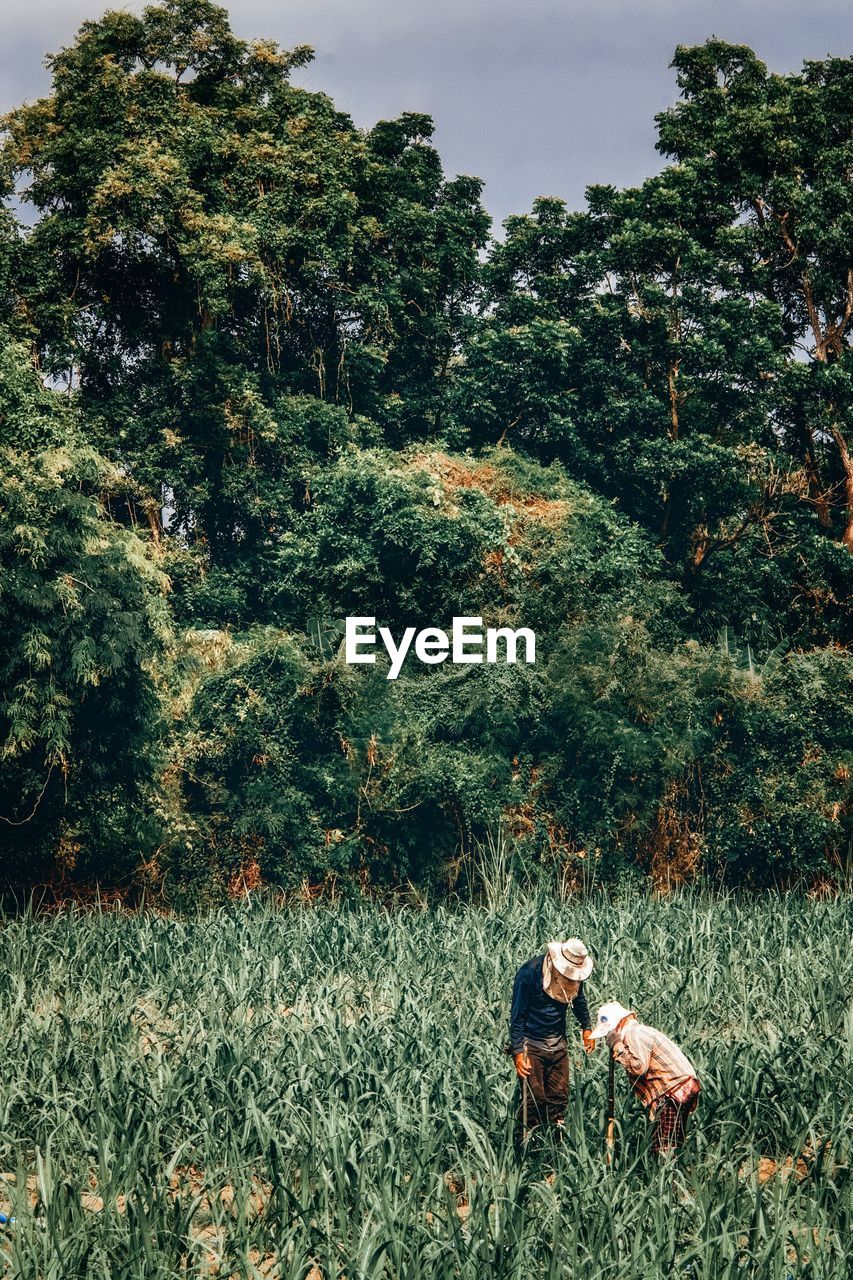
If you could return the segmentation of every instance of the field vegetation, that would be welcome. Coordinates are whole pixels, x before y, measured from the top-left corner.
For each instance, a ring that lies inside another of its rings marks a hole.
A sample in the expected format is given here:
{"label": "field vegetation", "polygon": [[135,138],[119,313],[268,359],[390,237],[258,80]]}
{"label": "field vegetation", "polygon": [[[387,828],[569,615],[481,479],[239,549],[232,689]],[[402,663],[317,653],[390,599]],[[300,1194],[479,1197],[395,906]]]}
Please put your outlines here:
{"label": "field vegetation", "polygon": [[[0,1009],[7,1068],[0,1081],[1,1208],[17,1217],[0,1240],[6,1275],[24,1280],[160,1280],[191,1275],[329,1280],[511,1280],[587,1276],[596,1280],[847,1280],[853,1211],[851,1068],[853,1064],[853,904],[848,896],[816,901],[675,895],[663,900],[633,893],[571,902],[543,892],[525,898],[497,875],[482,906],[396,909],[326,904],[283,911],[251,903],[186,920],[116,911],[7,919],[0,933]],[[647,1125],[619,1080],[620,1146],[612,1169],[604,1161],[605,1055],[585,1059],[574,1043],[566,1142],[540,1145],[520,1167],[513,1159],[510,1129],[515,1077],[502,1049],[512,974],[548,937],[580,932],[597,956],[590,1000],[617,996],[680,1041],[697,1065],[704,1088],[697,1121],[676,1169],[658,1166],[647,1148]]]}

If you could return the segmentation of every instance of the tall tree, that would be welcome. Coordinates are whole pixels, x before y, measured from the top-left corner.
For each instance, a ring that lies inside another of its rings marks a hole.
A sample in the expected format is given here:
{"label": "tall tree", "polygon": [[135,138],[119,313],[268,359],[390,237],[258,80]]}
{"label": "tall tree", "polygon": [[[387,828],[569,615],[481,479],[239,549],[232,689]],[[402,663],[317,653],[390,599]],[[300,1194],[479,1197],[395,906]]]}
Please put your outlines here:
{"label": "tall tree", "polygon": [[838,518],[841,542],[853,553],[853,198],[853,57],[806,62],[800,74],[772,75],[749,48],[713,40],[693,48],[679,47],[674,60],[683,101],[659,117],[659,149],[691,173],[717,203],[727,206],[743,231],[738,240],[749,282],[780,308],[788,344],[797,358],[789,364],[780,399],[779,427],[807,470],[812,501],[826,525]]}
{"label": "tall tree", "polygon": [[459,314],[472,285],[488,225],[475,180],[444,181],[426,116],[407,116],[362,135],[326,96],[293,86],[290,74],[312,56],[305,46],[286,52],[269,42],[236,40],[224,10],[204,0],[168,0],[137,15],[115,11],[83,26],[75,43],[51,59],[52,95],[6,117],[5,172],[30,177],[25,196],[39,213],[28,241],[22,289],[38,324],[45,367],[81,387],[83,407],[105,452],[127,470],[136,487],[135,508],[159,538],[162,507],[169,505],[172,528],[205,543],[214,561],[227,561],[250,519],[230,471],[252,465],[251,441],[264,410],[284,395],[308,393],[356,412],[372,411],[399,438],[431,431],[437,422]]}
{"label": "tall tree", "polygon": [[[740,268],[725,240],[730,233],[728,212],[708,208],[702,190],[672,169],[637,189],[590,188],[588,211],[573,215],[557,199],[538,200],[529,216],[508,219],[504,243],[495,246],[486,273],[487,310],[472,325],[456,393],[459,437],[496,443],[508,441],[542,459],[557,459],[600,493],[608,495],[656,538],[692,596],[702,597],[702,613],[715,613],[705,594],[708,571],[760,535],[766,540],[795,485],[771,427],[771,385],[783,349],[778,311],[768,300],[742,292]],[[707,619],[714,628],[731,617]]]}
{"label": "tall tree", "polygon": [[[636,188],[591,187],[585,212],[571,213],[554,198],[537,200],[529,216],[508,218],[505,238],[489,254],[481,315],[472,322],[455,396],[455,441],[512,442],[541,458],[558,458],[598,491],[608,494],[657,538],[688,592],[697,626],[706,636],[730,621],[762,645],[784,635],[808,644],[849,635],[843,602],[851,587],[850,565],[838,549],[850,541],[846,501],[851,407],[850,318],[847,293],[850,217],[848,105],[842,105],[819,150],[810,147],[847,74],[847,62],[809,63],[802,77],[772,78],[749,52],[712,42],[676,56],[685,101],[661,119],[661,147],[680,161]],[[802,188],[802,244],[787,243],[796,216],[780,206]],[[763,165],[777,176],[749,196],[751,169]],[[801,104],[774,117],[773,93]],[[734,108],[726,76],[735,81],[744,119]],[[799,118],[797,145],[788,136]]]}

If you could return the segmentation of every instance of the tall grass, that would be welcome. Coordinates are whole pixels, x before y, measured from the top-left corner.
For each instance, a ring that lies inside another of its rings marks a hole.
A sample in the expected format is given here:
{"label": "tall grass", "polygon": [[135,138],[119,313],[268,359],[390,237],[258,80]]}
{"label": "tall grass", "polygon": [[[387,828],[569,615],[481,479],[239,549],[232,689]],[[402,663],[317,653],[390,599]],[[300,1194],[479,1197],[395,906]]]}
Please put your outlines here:
{"label": "tall grass", "polygon": [[[8,920],[0,933],[0,1002],[4,1068],[0,1082],[0,1167],[7,1185],[0,1207],[18,1219],[2,1236],[6,1276],[26,1278],[228,1276],[480,1279],[550,1277],[727,1280],[743,1277],[848,1280],[853,1221],[850,1171],[853,900],[670,898],[591,899],[568,905],[542,895],[480,910],[319,907],[275,912],[256,906],[189,921],[113,913]],[[517,1166],[511,1152],[512,1064],[501,1052],[513,969],[554,935],[584,936],[598,961],[588,989],[591,1002],[617,996],[677,1039],[697,1063],[704,1087],[697,1124],[676,1171],[658,1166],[647,1150],[647,1125],[619,1081],[620,1153],[612,1170],[603,1161],[606,1058],[573,1053],[567,1141]]]}

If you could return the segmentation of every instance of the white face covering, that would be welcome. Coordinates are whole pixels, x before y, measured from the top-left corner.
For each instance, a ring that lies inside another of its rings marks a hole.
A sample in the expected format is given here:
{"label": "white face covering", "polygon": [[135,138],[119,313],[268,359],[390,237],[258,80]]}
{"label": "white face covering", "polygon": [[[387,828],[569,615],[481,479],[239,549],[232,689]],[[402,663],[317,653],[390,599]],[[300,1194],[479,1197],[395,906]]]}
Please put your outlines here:
{"label": "white face covering", "polygon": [[579,981],[570,979],[560,974],[553,965],[550,955],[546,953],[543,964],[543,988],[549,996],[563,1003],[569,1004],[574,1000],[578,993],[580,985]]}

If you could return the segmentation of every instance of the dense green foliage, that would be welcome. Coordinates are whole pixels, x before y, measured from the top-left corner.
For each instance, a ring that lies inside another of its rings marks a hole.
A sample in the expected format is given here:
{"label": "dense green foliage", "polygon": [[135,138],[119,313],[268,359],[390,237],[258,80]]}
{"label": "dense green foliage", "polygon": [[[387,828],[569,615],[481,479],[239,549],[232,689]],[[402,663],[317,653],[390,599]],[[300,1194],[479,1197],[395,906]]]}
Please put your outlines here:
{"label": "dense green foliage", "polygon": [[[0,158],[0,289],[5,327],[0,365],[0,620],[1,841],[6,878],[145,876],[175,891],[222,892],[243,877],[399,885],[446,880],[469,843],[504,824],[528,865],[558,861],[569,880],[649,870],[657,882],[707,875],[752,884],[838,877],[849,860],[851,834],[850,599],[853,582],[853,195],[853,60],[832,57],[785,76],[771,74],[749,50],[713,41],[675,54],[681,101],[659,117],[659,148],[671,163],[636,189],[591,188],[582,212],[543,197],[492,241],[476,178],[445,178],[427,116],[409,113],[363,132],[324,95],[293,83],[311,51],[236,39],[223,10],[205,0],[167,0],[140,13],[109,12],[51,60],[51,94],[6,116]],[[342,661],[341,618],[369,614],[396,634],[468,615],[537,632],[536,666],[405,667],[399,681]]]}
{"label": "dense green foliage", "polygon": [[[552,895],[486,909],[385,912],[379,909],[236,909],[191,922],[116,913],[9,921],[0,934],[3,1028],[15,1069],[0,1081],[2,1208],[18,1219],[2,1245],[9,1277],[60,1276],[65,1280],[198,1276],[450,1280],[619,1275],[627,1280],[848,1279],[851,1211],[851,952],[838,941],[850,937],[853,913],[849,896],[808,906],[793,898],[749,902],[681,896],[662,902],[630,894],[618,904],[593,896],[567,911]],[[615,994],[684,1047],[704,1084],[697,1117],[675,1174],[649,1155],[647,1122],[620,1075],[616,1085],[621,1147],[612,1171],[604,1162],[605,1053],[584,1058],[573,1036],[567,1141],[516,1165],[511,1146],[512,1064],[502,1053],[513,971],[544,939],[576,930],[588,940],[597,964],[587,988],[593,1002]]]}
{"label": "dense green foliage", "polygon": [[162,654],[168,628],[163,601],[165,579],[149,558],[145,544],[132,532],[111,520],[104,504],[110,489],[120,483],[113,469],[82,440],[82,428],[64,403],[44,390],[24,350],[8,342],[0,348],[0,556],[4,568],[0,586],[0,759],[0,818],[6,877],[25,882],[55,869],[81,876],[129,874],[156,843],[158,824],[153,811],[160,709],[151,668]]}

